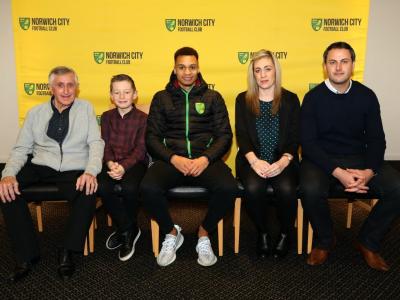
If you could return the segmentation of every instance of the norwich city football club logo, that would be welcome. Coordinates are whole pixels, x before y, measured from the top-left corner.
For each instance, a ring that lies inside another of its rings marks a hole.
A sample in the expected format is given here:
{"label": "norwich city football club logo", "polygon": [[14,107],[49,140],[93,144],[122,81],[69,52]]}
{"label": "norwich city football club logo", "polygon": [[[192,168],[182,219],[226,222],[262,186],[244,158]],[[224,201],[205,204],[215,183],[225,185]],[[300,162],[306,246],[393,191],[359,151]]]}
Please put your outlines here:
{"label": "norwich city football club logo", "polygon": [[93,52],[93,56],[96,63],[99,64],[103,63],[105,56],[104,52]]}
{"label": "norwich city football club logo", "polygon": [[321,29],[322,25],[322,19],[312,19],[311,21],[311,25],[314,31],[319,31]]}
{"label": "norwich city football club logo", "polygon": [[35,89],[35,84],[33,83],[24,83],[24,89],[27,95],[32,95],[34,93]]}
{"label": "norwich city football club logo", "polygon": [[205,110],[205,103],[198,102],[196,103],[195,104],[195,108],[198,114],[203,114]]}
{"label": "norwich city football club logo", "polygon": [[23,30],[28,30],[30,26],[30,18],[25,18],[25,17],[23,18],[19,18],[19,22],[20,26]]}
{"label": "norwich city football club logo", "polygon": [[167,30],[171,32],[175,30],[176,26],[176,19],[165,19],[165,25],[167,29]]}
{"label": "norwich city football club logo", "polygon": [[309,83],[309,90],[310,90],[317,86],[319,83]]}
{"label": "norwich city football club logo", "polygon": [[249,57],[249,52],[238,52],[238,59],[241,64],[245,64],[248,61]]}

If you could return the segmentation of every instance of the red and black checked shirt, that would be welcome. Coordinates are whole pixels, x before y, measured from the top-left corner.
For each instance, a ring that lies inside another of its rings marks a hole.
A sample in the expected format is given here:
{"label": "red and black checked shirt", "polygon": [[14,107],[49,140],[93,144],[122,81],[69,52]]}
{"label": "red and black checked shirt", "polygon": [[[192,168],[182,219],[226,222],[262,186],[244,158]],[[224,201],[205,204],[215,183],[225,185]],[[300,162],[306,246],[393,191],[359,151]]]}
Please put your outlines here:
{"label": "red and black checked shirt", "polygon": [[103,161],[105,162],[112,161],[117,162],[123,166],[125,170],[127,170],[139,162],[146,163],[146,155],[145,138],[147,115],[133,106],[133,109],[122,117],[121,116],[116,108],[103,113],[101,119],[101,129],[102,137],[105,141],[105,145]]}

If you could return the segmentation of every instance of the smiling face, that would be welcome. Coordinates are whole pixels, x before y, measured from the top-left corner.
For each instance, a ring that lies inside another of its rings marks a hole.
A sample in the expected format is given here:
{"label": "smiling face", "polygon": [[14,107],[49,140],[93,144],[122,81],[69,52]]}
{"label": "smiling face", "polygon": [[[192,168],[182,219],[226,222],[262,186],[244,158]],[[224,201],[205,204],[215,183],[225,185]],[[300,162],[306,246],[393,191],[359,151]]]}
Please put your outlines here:
{"label": "smiling face", "polygon": [[54,104],[57,109],[61,110],[71,105],[75,99],[77,91],[78,85],[75,74],[71,72],[72,73],[68,73],[60,75],[56,75],[52,78],[50,86],[51,86],[51,91],[54,97]]}
{"label": "smiling face", "polygon": [[131,108],[134,101],[137,97],[137,91],[133,89],[133,88],[132,84],[128,81],[126,80],[122,80],[124,81],[116,81],[112,83],[112,90],[110,94],[113,102],[116,106],[118,108],[122,110],[130,109]]}
{"label": "smiling face", "polygon": [[327,75],[329,80],[334,87],[339,91],[343,92],[348,88],[351,77],[354,70],[354,63],[352,60],[350,51],[348,49],[334,48],[329,51],[327,57],[326,61],[324,64],[324,69]]}
{"label": "smiling face", "polygon": [[271,58],[267,57],[264,57],[254,62],[253,69],[253,73],[257,83],[258,87],[263,90],[268,90],[274,87],[275,83],[275,80],[276,72],[274,64]]}
{"label": "smiling face", "polygon": [[198,77],[199,69],[198,62],[197,58],[193,55],[181,55],[176,58],[175,62],[174,73],[176,74],[179,85],[184,89],[189,89],[196,81]]}

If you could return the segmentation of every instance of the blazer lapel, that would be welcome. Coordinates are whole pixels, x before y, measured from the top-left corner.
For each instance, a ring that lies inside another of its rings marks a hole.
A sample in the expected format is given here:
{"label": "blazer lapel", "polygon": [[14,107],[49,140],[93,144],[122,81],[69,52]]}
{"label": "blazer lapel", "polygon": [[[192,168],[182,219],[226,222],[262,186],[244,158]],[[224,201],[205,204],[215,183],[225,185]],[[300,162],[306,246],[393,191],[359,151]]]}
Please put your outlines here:
{"label": "blazer lapel", "polygon": [[249,129],[250,137],[251,140],[254,146],[257,150],[257,152],[259,152],[260,146],[257,134],[256,123],[256,119],[252,113],[246,107],[246,117]]}

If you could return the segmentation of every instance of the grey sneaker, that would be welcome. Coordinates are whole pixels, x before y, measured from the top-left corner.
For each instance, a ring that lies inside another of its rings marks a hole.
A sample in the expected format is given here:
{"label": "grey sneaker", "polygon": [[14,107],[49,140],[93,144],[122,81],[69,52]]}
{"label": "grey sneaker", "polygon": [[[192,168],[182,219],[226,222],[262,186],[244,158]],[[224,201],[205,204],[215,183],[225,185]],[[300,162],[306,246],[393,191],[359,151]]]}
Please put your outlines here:
{"label": "grey sneaker", "polygon": [[177,236],[175,236],[171,234],[166,234],[165,238],[162,244],[162,248],[157,258],[157,261],[158,265],[163,266],[167,266],[176,260],[176,252],[182,244],[184,240],[184,238],[181,232],[182,228],[177,225],[174,225],[177,231]]}
{"label": "grey sneaker", "polygon": [[198,254],[198,259],[197,261],[200,265],[205,266],[210,266],[214,265],[217,261],[217,257],[214,255],[209,238],[205,236],[205,237],[200,237],[196,246],[196,251]]}

